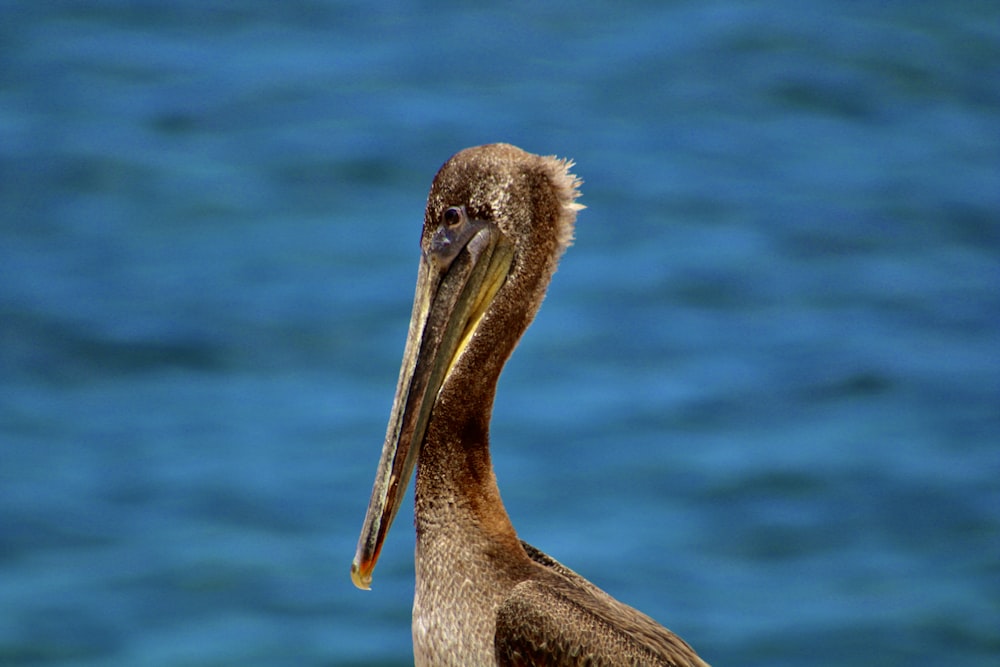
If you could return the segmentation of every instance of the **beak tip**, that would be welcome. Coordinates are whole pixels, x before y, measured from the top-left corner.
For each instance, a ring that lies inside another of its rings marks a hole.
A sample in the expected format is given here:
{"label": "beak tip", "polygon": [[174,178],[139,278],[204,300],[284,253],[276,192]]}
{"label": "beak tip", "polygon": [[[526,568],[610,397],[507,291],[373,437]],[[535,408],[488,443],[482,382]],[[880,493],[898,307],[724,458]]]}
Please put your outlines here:
{"label": "beak tip", "polygon": [[364,568],[356,561],[352,563],[351,570],[351,577],[352,581],[356,587],[362,590],[370,590],[371,588],[372,575],[371,568]]}

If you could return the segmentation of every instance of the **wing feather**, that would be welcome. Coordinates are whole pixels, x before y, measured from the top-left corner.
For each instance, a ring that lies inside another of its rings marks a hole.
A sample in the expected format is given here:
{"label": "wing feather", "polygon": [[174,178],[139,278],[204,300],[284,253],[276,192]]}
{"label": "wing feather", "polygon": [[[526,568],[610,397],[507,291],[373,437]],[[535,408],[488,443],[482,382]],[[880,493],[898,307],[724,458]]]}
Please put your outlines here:
{"label": "wing feather", "polygon": [[687,643],[644,614],[615,600],[585,579],[530,545],[522,543],[532,560],[540,566],[539,576],[520,582],[500,606],[497,613],[495,648],[498,665],[514,667],[571,666],[616,667],[626,665],[658,665],[676,667],[708,667]]}

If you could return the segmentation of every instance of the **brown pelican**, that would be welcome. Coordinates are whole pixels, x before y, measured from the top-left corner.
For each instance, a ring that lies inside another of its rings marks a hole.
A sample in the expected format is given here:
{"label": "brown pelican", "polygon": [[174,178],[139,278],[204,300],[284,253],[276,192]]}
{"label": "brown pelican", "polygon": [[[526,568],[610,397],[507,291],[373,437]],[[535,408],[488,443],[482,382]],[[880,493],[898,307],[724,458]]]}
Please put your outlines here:
{"label": "brown pelican", "polygon": [[649,617],[621,603],[542,552],[519,540],[501,500],[488,447],[489,425],[497,382],[506,360],[538,310],[560,256],[572,239],[580,181],[569,172],[573,162],[534,155],[507,144],[492,144],[463,150],[444,163],[435,178],[427,200],[416,291],[407,340],[387,433],[351,573],[355,585],[368,590],[383,541],[398,510],[414,465],[417,469],[415,497],[416,583],[412,625],[415,665],[705,665],[688,644]]}

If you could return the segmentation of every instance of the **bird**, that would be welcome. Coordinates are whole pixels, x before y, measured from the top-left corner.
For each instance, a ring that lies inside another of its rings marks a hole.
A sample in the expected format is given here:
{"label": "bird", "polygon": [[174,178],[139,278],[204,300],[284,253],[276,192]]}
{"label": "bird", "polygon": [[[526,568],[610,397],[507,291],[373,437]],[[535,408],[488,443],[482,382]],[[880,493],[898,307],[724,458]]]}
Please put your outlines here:
{"label": "bird", "polygon": [[663,665],[708,667],[689,644],[650,617],[622,603],[543,552],[520,540],[504,507],[490,459],[489,429],[497,382],[506,361],[538,311],[560,257],[572,241],[582,181],[572,174],[573,161],[533,154],[509,144],[495,143],[464,149],[447,160],[435,176],[426,202],[416,289],[400,373],[371,496],[350,573],[355,586],[368,590],[382,546],[416,467],[414,514],[416,537],[412,630],[415,666]]}

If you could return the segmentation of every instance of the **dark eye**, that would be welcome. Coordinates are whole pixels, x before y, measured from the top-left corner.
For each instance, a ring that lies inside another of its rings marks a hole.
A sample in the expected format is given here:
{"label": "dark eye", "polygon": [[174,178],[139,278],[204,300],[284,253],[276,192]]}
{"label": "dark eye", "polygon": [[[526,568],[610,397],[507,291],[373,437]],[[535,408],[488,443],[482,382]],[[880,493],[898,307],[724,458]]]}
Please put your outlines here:
{"label": "dark eye", "polygon": [[457,225],[463,219],[463,213],[461,207],[450,207],[444,211],[443,218],[446,225],[451,226]]}

